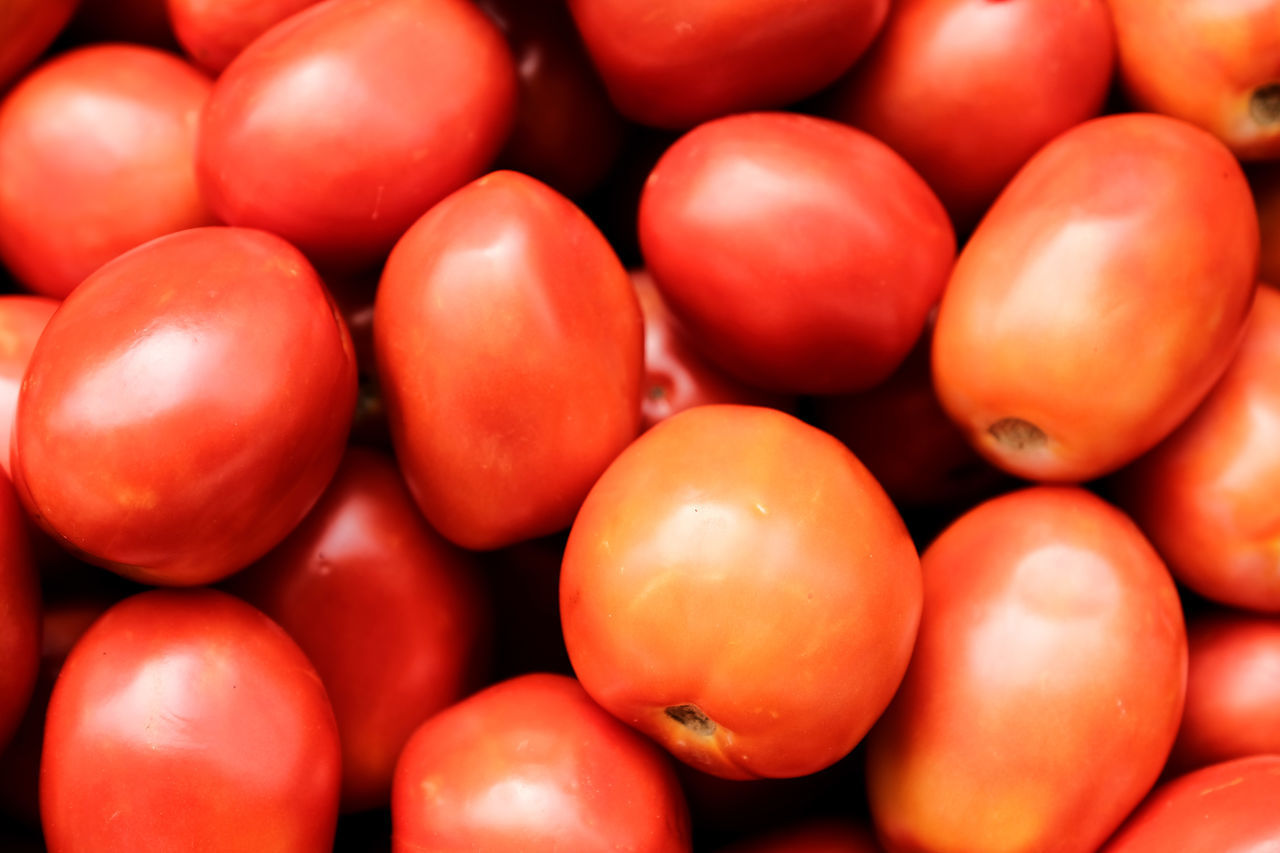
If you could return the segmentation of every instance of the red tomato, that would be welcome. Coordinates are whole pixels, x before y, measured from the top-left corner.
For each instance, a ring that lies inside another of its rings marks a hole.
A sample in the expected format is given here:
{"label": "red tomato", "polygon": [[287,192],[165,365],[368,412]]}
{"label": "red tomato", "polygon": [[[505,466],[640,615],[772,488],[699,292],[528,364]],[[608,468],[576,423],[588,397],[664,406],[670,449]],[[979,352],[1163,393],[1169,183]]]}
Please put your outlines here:
{"label": "red tomato", "polygon": [[1280,444],[1276,432],[1280,417],[1280,291],[1264,286],[1258,290],[1240,349],[1224,375],[1195,413],[1172,436],[1121,474],[1117,488],[1122,502],[1158,548],[1178,580],[1201,595],[1242,608],[1280,614],[1280,575],[1277,568],[1276,536],[1280,526]]}
{"label": "red tomato", "polygon": [[332,846],[340,786],[340,748],[333,713],[315,669],[285,632],[257,610],[231,596],[211,590],[143,592],[112,607],[76,642],[55,685],[47,716],[40,790],[42,821],[50,853],[75,850],[164,851],[328,851]]}
{"label": "red tomato", "polygon": [[860,825],[847,820],[827,819],[810,821],[782,829],[737,843],[723,849],[720,853],[881,853],[881,849],[875,842],[868,831]]}
{"label": "red tomato", "polygon": [[887,704],[906,669],[921,608],[918,557],[899,515],[872,476],[837,440],[789,415],[767,408],[718,405],[692,408],[657,425],[625,450],[594,486],[572,527],[561,574],[561,615],[566,644],[576,673],[593,699],[697,768],[729,778],[800,776],[830,765],[852,750]]}
{"label": "red tomato", "polygon": [[397,853],[452,850],[574,851],[580,853],[626,850],[636,853],[673,853],[690,850],[688,816],[680,789],[668,761],[653,745],[599,709],[571,677],[534,673],[496,684],[428,720],[413,734],[397,764],[392,806],[394,826],[393,850]]}
{"label": "red tomato", "polygon": [[251,42],[274,25],[305,8],[316,4],[319,0],[164,0],[177,40],[197,64],[217,75]]}
{"label": "red tomato", "polygon": [[202,190],[215,213],[229,224],[262,228],[282,236],[323,265],[357,267],[377,264],[412,222],[443,197],[483,172],[502,146],[511,127],[516,105],[516,78],[509,49],[494,25],[467,0],[332,0],[288,18],[260,37],[220,76],[203,117],[198,146],[198,172]]}
{"label": "red tomato", "polygon": [[865,51],[885,19],[890,0],[813,0],[801,4],[786,0],[569,0],[569,6],[585,43],[616,105],[626,116],[644,124],[682,129],[712,118],[746,110],[779,107],[812,94],[839,77]]}
{"label": "red tomato", "polygon": [[403,236],[385,267],[375,307],[375,346],[396,452],[410,488],[428,520],[447,538],[465,547],[488,550],[567,528],[592,483],[638,430],[643,351],[641,314],[624,269],[598,230],[570,201],[534,179],[514,172],[495,172],[467,186],[432,209]]}
{"label": "red tomato", "polygon": [[150,242],[104,266],[67,298],[36,345],[19,398],[11,459],[18,491],[31,515],[66,546],[126,576],[151,583],[185,585],[212,582],[248,565],[278,543],[312,507],[339,464],[351,420],[356,382],[350,339],[319,278],[299,253],[279,238],[253,230],[211,227],[182,232]]}
{"label": "red tomato", "polygon": [[0,8],[0,91],[6,88],[48,47],[68,21],[80,0],[7,0]]}
{"label": "red tomato", "polygon": [[1104,0],[1036,0],[1032,2],[992,2],[988,0],[898,0],[872,49],[837,90],[828,109],[830,115],[867,131],[897,150],[927,180],[961,228],[974,224],[1019,167],[1054,136],[1100,112],[1111,80],[1115,50],[1109,12]]}
{"label": "red tomato", "polygon": [[1189,671],[1185,711],[1170,763],[1173,767],[1188,769],[1260,753],[1280,754],[1280,620],[1233,613],[1219,613],[1188,621]]}
{"label": "red tomato", "polygon": [[1068,487],[1039,487],[1016,492],[979,505],[954,523],[924,552],[924,614],[911,663],[899,693],[868,739],[867,789],[880,838],[890,851],[1004,851],[1008,853],[1092,853],[1154,784],[1169,752],[1183,708],[1188,650],[1177,592],[1158,556],[1127,516],[1087,491]]}
{"label": "red tomato", "polygon": [[6,451],[9,447],[21,381],[37,341],[48,321],[59,305],[58,300],[36,296],[0,295],[0,463],[6,476],[11,476],[10,459]]}
{"label": "red tomato", "polygon": [[954,235],[945,211],[923,180],[893,150],[864,133],[824,119],[786,113],[758,113],[730,117],[701,125],[669,148],[650,175],[639,206],[639,237],[645,260],[671,310],[711,360],[745,382],[774,390],[804,393],[834,393],[865,389],[885,379],[909,353],[946,281],[955,253]]}
{"label": "red tomato", "polygon": [[1115,470],[1155,445],[1189,415],[1227,366],[1239,342],[1252,297],[1258,258],[1258,224],[1248,186],[1237,162],[1215,138],[1183,122],[1145,113],[1098,118],[1065,132],[1033,157],[998,199],[963,250],[941,300],[932,351],[935,385],[943,406],[984,456],[1011,473],[1036,480],[1083,481]]}
{"label": "red tomato", "polygon": [[1126,823],[1123,828],[1100,853],[1257,853],[1273,850],[1280,836],[1280,810],[1275,806],[1280,799],[1280,755],[1260,755],[1217,764],[1188,774],[1158,788]]}
{"label": "red tomato", "polygon": [[0,103],[0,257],[26,288],[61,299],[104,263],[152,238],[214,222],[197,190],[194,161],[198,117],[212,87],[209,79],[181,59],[149,47],[117,44],[92,46],[65,53],[32,72]]}
{"label": "red tomato", "polygon": [[1167,114],[1199,125],[1225,141],[1238,156],[1250,159],[1269,159],[1280,156],[1280,8],[1280,0],[1159,0],[1109,0],[1117,36],[1121,75],[1130,99],[1142,109]]}
{"label": "red tomato", "polygon": [[21,721],[35,684],[39,663],[41,635],[40,615],[41,606],[37,575],[30,548],[23,513],[7,477],[0,476],[0,661],[4,662],[0,669],[0,750],[7,744]]}
{"label": "red tomato", "polygon": [[392,461],[378,452],[352,448],[320,503],[284,542],[254,566],[232,579],[230,588],[269,615],[295,639],[317,669],[333,705],[343,746],[343,811],[358,811],[388,804],[395,761],[407,738],[424,719],[461,698],[481,682],[482,651],[487,639],[488,607],[478,582],[478,567],[430,528],[418,512]]}

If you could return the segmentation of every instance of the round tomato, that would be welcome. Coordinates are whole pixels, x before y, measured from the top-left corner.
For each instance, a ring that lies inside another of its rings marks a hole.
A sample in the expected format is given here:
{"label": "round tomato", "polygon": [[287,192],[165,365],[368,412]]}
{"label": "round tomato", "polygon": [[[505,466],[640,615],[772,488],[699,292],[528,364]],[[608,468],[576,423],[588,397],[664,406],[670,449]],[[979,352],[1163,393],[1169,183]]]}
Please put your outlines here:
{"label": "round tomato", "polygon": [[0,9],[0,90],[7,88],[49,45],[67,23],[80,0],[8,0]]}
{"label": "round tomato", "polygon": [[166,7],[175,34],[182,47],[198,65],[215,74],[220,73],[251,42],[274,25],[305,8],[316,4],[319,0],[167,0]]}
{"label": "round tomato", "polygon": [[0,668],[0,750],[7,744],[21,721],[34,687],[39,667],[41,634],[41,606],[37,572],[32,556],[23,513],[8,478],[0,475],[0,660],[5,662]]}
{"label": "round tomato", "polygon": [[53,313],[59,306],[59,300],[38,296],[0,295],[0,464],[7,476],[11,476],[9,452],[13,424],[21,382],[35,345]]}
{"label": "round tomato", "polygon": [[574,670],[593,699],[697,768],[729,778],[800,776],[829,766],[852,750],[887,704],[906,669],[920,613],[920,579],[917,553],[895,508],[869,473],[836,439],[784,413],[765,408],[711,405],[685,410],[652,428],[623,452],[595,484],[573,524],[562,567],[560,600],[564,635]]}

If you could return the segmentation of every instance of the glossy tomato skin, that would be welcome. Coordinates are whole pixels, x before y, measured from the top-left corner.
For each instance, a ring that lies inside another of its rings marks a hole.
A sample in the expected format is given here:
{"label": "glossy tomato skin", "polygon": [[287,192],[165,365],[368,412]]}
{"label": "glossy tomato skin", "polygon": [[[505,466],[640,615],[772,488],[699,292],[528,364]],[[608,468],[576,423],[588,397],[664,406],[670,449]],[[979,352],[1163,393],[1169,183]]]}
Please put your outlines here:
{"label": "glossy tomato skin", "polygon": [[1209,134],[1177,120],[1147,113],[1098,118],[1065,132],[1035,155],[1006,188],[962,251],[940,303],[933,348],[934,383],[944,408],[984,456],[1012,474],[1042,481],[1083,481],[1113,471],[1154,446],[1187,417],[1225,370],[1239,342],[1254,292],[1258,255],[1258,225],[1247,183],[1231,153]]}
{"label": "glossy tomato skin", "polygon": [[316,4],[318,0],[205,0],[166,0],[165,5],[178,41],[195,63],[215,75],[220,73],[249,43],[276,24],[293,14]]}
{"label": "glossy tomato skin", "polygon": [[503,170],[486,176],[455,193],[416,222],[397,245],[384,269],[375,307],[375,348],[398,458],[410,488],[426,517],[445,537],[467,548],[490,549],[566,529],[595,479],[638,431],[643,351],[641,314],[624,269],[596,227],[571,202],[534,178]]}
{"label": "glossy tomato skin", "polygon": [[288,632],[316,667],[332,703],[343,745],[343,812],[379,808],[388,804],[395,761],[408,736],[424,719],[456,701],[481,682],[489,620],[487,602],[478,581],[478,569],[465,553],[445,541],[422,520],[391,458],[372,450],[351,448],[321,501],[288,538],[258,563],[233,578],[229,588],[262,610]]}
{"label": "glossy tomato skin", "polygon": [[265,32],[220,75],[203,117],[197,156],[199,184],[214,212],[228,224],[261,228],[286,238],[321,266],[351,268],[376,265],[413,221],[444,196],[481,174],[499,151],[510,131],[516,106],[516,80],[510,50],[495,26],[468,0],[333,0],[298,13]]}
{"label": "glossy tomato skin", "polygon": [[670,309],[710,359],[744,382],[778,391],[798,393],[838,393],[867,389],[887,377],[907,355],[920,334],[948,276],[955,253],[954,233],[945,211],[925,182],[894,151],[865,133],[828,120],[791,113],[757,113],[732,116],[698,126],[667,150],[649,177],[640,202],[639,237],[645,261]]}
{"label": "glossy tomato skin", "polygon": [[788,777],[813,773],[836,762],[854,747],[889,701],[906,667],[920,613],[919,557],[895,508],[865,468],[836,439],[784,413],[764,408],[718,405],[691,408],[655,426],[624,451],[594,486],[573,524],[561,573],[561,617],[568,653],[583,687],[608,711],[652,737],[686,763],[726,778]]}
{"label": "glossy tomato skin", "polygon": [[1167,114],[1197,124],[1221,139],[1243,159],[1270,159],[1280,155],[1280,42],[1280,3],[1275,0],[1183,0],[1179,2],[1150,2],[1146,0],[1109,0],[1116,30],[1120,73],[1130,100],[1140,109]]}
{"label": "glossy tomato skin", "polygon": [[1280,795],[1280,755],[1257,755],[1217,764],[1189,773],[1157,788],[1100,853],[1157,853],[1174,850],[1184,853],[1257,853],[1273,848],[1280,835],[1280,811],[1275,807]]}
{"label": "glossy tomato skin", "polygon": [[6,89],[49,45],[67,23],[80,0],[10,0],[0,11],[0,90]]}
{"label": "glossy tomato skin", "polygon": [[498,683],[429,719],[412,735],[397,765],[392,805],[395,853],[423,851],[519,850],[528,853],[569,850],[590,853],[625,849],[637,853],[673,853],[690,850],[688,816],[682,793],[667,758],[649,742],[597,707],[572,677],[548,674],[528,674]]}
{"label": "glossy tomato skin", "polygon": [[0,464],[7,476],[12,476],[8,452],[21,381],[37,341],[49,319],[60,304],[58,300],[42,296],[0,295]]}
{"label": "glossy tomato skin", "polygon": [[851,821],[835,819],[815,819],[781,829],[725,847],[720,853],[881,853],[881,849],[867,829]]}
{"label": "glossy tomato skin", "polygon": [[838,78],[866,49],[883,23],[889,6],[888,0],[822,0],[800,4],[779,0],[695,0],[682,2],[638,0],[568,0],[582,38],[617,107],[626,116],[645,125],[685,129],[703,121],[736,112],[779,107],[808,96]]}
{"label": "glossy tomato skin", "polygon": [[1168,562],[1169,568],[1180,582],[1203,596],[1241,608],[1280,614],[1280,578],[1276,545],[1280,530],[1280,507],[1274,498],[1280,491],[1280,448],[1275,439],[1275,419],[1280,418],[1280,291],[1265,286],[1258,289],[1240,348],[1224,375],[1193,415],[1170,437],[1119,475],[1116,493]]}
{"label": "glossy tomato skin", "polygon": [[324,287],[305,259],[279,237],[247,229],[215,227],[185,231],[155,240],[107,264],[75,290],[51,320],[32,355],[18,403],[11,460],[20,495],[30,514],[65,546],[125,576],[155,584],[190,585],[215,581],[247,566],[280,541],[312,507],[339,464],[351,420],[356,382],[350,339]]}
{"label": "glossy tomato skin", "polygon": [[0,477],[0,659],[5,663],[0,669],[0,748],[7,744],[21,721],[34,687],[39,665],[41,634],[41,604],[36,567],[33,560],[24,517],[13,488],[7,477]]}
{"label": "glossy tomato skin", "polygon": [[869,132],[899,152],[928,181],[961,229],[974,225],[1019,167],[1054,136],[1100,112],[1111,80],[1115,50],[1110,15],[1104,0],[1037,0],[1011,3],[986,0],[898,0],[892,7],[881,36],[834,93],[826,114]]}
{"label": "glossy tomato skin", "polygon": [[194,160],[198,119],[213,84],[204,74],[170,53],[138,45],[112,44],[81,48],[56,57],[24,78],[0,104],[0,257],[26,289],[61,299],[104,263],[155,237],[215,222],[197,191]]}
{"label": "glossy tomato skin", "polygon": [[256,609],[227,594],[207,589],[146,591],[115,605],[93,624],[72,649],[54,688],[47,717],[40,790],[42,821],[50,853],[84,850],[170,851],[179,849],[228,850],[328,851],[332,845],[340,786],[340,750],[333,712],[314,668],[281,628]]}
{"label": "glossy tomato skin", "polygon": [[1155,551],[1125,514],[1083,489],[1045,486],[1018,491],[983,503],[956,521],[923,553],[924,615],[911,663],[899,693],[868,739],[867,789],[879,838],[892,853],[959,851],[1093,852],[1155,783],[1172,745],[1183,706],[1187,666],[1187,647],[1177,590]]}

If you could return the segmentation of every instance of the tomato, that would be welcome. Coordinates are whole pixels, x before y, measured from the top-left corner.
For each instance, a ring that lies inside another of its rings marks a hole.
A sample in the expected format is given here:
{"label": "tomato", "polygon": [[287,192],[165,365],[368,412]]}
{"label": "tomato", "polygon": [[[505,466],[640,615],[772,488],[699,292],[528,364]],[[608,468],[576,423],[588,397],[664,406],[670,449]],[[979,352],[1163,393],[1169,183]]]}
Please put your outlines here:
{"label": "tomato", "polygon": [[49,322],[32,355],[18,401],[11,463],[24,505],[46,530],[86,559],[147,583],[185,585],[212,582],[248,565],[280,541],[315,503],[340,461],[351,420],[356,382],[350,339],[321,282],[298,251],[273,235],[244,229],[214,227],[185,231],[155,240],[108,263],[76,289]]}
{"label": "tomato", "polygon": [[61,299],[105,262],[153,238],[214,222],[197,190],[194,163],[197,121],[213,85],[203,74],[175,56],[147,47],[120,44],[90,46],[63,54],[33,71],[0,103],[0,257],[27,289]]}
{"label": "tomato", "polygon": [[833,95],[826,113],[869,132],[895,149],[926,179],[961,228],[973,225],[1022,164],[1054,136],[1100,112],[1111,80],[1115,50],[1109,12],[1104,0],[1038,0],[1034,2],[991,2],[987,0],[897,0],[879,38]]}
{"label": "tomato", "polygon": [[505,142],[516,108],[516,79],[510,52],[498,29],[467,0],[336,0],[316,5],[276,25],[247,48],[219,78],[204,114],[196,153],[200,186],[214,212],[228,224],[261,228],[285,238],[322,265],[352,268],[376,265],[414,221],[441,198],[481,174]]}
{"label": "tomato", "polygon": [[79,0],[8,0],[0,9],[0,91],[6,88],[48,47],[68,21],[78,5]]}
{"label": "tomato", "polygon": [[1247,159],[1269,159],[1280,156],[1280,8],[1278,0],[1181,0],[1177,2],[1152,2],[1148,0],[1109,0],[1114,20],[1119,51],[1119,67],[1127,94],[1139,108],[1171,115],[1203,127],[1223,140],[1237,155]]}
{"label": "tomato", "polygon": [[571,202],[533,178],[507,171],[489,174],[450,196],[415,223],[393,250],[380,282],[375,311],[375,348],[397,454],[409,486],[428,521],[448,539],[467,548],[494,549],[566,528],[594,480],[638,431],[643,351],[641,313],[623,267],[595,226]]}
{"label": "tomato", "polygon": [[1183,706],[1187,667],[1187,647],[1177,590],[1155,551],[1128,517],[1089,492],[1071,487],[1035,487],[995,498],[961,516],[923,553],[924,612],[912,660],[902,687],[868,739],[867,780],[872,812],[881,839],[889,851],[987,851],[1057,853],[1094,851],[1154,784],[1173,743]]}
{"label": "tomato", "polygon": [[1275,808],[1280,795],[1280,755],[1259,755],[1214,765],[1188,774],[1158,788],[1127,822],[1122,830],[1102,849],[1101,853],[1162,853],[1173,850],[1183,853],[1261,853],[1274,848],[1280,833],[1280,811]]}
{"label": "tomato", "polygon": [[809,95],[838,78],[867,48],[885,19],[890,0],[814,0],[800,4],[783,0],[659,0],[569,0],[569,6],[584,42],[617,107],[626,116],[644,124],[681,129],[715,117],[755,109],[779,107]]}
{"label": "tomato", "polygon": [[392,461],[378,452],[355,448],[350,449],[323,499],[289,536],[259,563],[231,579],[230,589],[261,609],[287,631],[314,664],[332,702],[343,746],[343,811],[358,811],[387,805],[396,758],[410,734],[425,718],[449,705],[480,684],[489,610],[478,582],[478,570],[464,553],[444,541],[420,516]]}
{"label": "tomato", "polygon": [[624,850],[647,853],[690,850],[688,818],[680,788],[665,757],[652,744],[599,709],[573,679],[560,675],[530,674],[496,684],[428,720],[412,735],[397,765],[392,806],[394,826],[393,850],[402,853],[430,850],[519,850],[525,853],[570,850],[583,852]]}
{"label": "tomato", "polygon": [[9,742],[20,722],[33,691],[38,672],[41,636],[40,614],[41,610],[40,592],[22,511],[7,477],[0,476],[0,659],[5,663],[0,669],[0,750]]}
{"label": "tomato", "polygon": [[740,842],[723,849],[722,853],[880,853],[880,849],[866,829],[848,820],[827,819],[823,820],[812,820]]}
{"label": "tomato", "polygon": [[1068,130],[1035,155],[1002,193],[961,253],[940,303],[933,348],[934,384],[944,408],[988,460],[1018,476],[1045,481],[1084,481],[1115,470],[1155,445],[1187,417],[1226,368],[1240,340],[1255,285],[1258,256],[1258,226],[1248,186],[1232,154],[1209,134],[1177,120],[1135,113],[1097,119]]}
{"label": "tomato", "polygon": [[166,0],[165,5],[177,39],[194,62],[215,75],[219,73],[253,40],[279,22],[308,7],[316,4],[318,0],[211,0]]}
{"label": "tomato", "polygon": [[36,343],[49,319],[60,304],[57,300],[38,296],[0,295],[0,463],[6,475],[11,476],[10,459],[5,451],[9,446],[21,381]]}
{"label": "tomato", "polygon": [[670,309],[709,358],[742,381],[774,390],[801,393],[835,393],[866,389],[885,379],[909,353],[946,281],[955,253],[954,234],[944,209],[922,179],[891,149],[864,133],[828,120],[787,113],[754,113],[708,122],[685,135],[664,154],[648,179],[640,204],[639,233],[644,259]]}
{"label": "tomato", "polygon": [[561,574],[562,625],[570,659],[583,686],[599,704],[697,768],[729,778],[800,776],[829,766],[852,750],[887,704],[906,669],[920,613],[920,583],[917,553],[895,508],[865,468],[834,438],[784,413],[765,408],[711,405],[686,410],[655,426],[624,451],[594,485],[571,529]]}
{"label": "tomato", "polygon": [[91,626],[70,651],[53,691],[47,716],[40,793],[42,821],[50,852],[89,850],[171,851],[179,849],[305,851],[329,851],[339,806],[340,750],[333,713],[315,670],[294,642],[263,614],[232,596],[208,589],[144,592],[115,605]]}

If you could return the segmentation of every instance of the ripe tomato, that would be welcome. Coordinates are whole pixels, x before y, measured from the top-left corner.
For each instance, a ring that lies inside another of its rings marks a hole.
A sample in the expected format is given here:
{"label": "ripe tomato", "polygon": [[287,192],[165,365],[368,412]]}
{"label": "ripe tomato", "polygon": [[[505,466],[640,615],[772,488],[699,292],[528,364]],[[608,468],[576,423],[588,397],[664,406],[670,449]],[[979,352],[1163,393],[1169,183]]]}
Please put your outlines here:
{"label": "ripe tomato", "polygon": [[877,845],[868,831],[860,825],[846,820],[829,819],[809,821],[746,840],[724,848],[720,853],[881,853],[881,848]]}
{"label": "ripe tomato", "polygon": [[0,9],[0,91],[6,89],[49,45],[68,21],[80,0],[8,0]]}
{"label": "ripe tomato", "polygon": [[837,440],[787,414],[765,408],[711,405],[686,410],[655,426],[624,451],[595,484],[572,526],[561,574],[561,616],[568,653],[582,684],[598,703],[697,768],[730,778],[799,776],[822,769],[849,753],[884,709],[905,671],[920,614],[920,583],[917,553],[895,508],[865,468]]}
{"label": "ripe tomato", "polygon": [[37,341],[50,318],[59,305],[59,300],[38,296],[0,295],[0,463],[6,476],[12,476],[8,451],[21,381]]}
{"label": "ripe tomato", "polygon": [[194,62],[215,75],[220,73],[249,43],[280,21],[318,2],[318,0],[168,0],[165,4],[175,34],[180,44]]}
{"label": "ripe tomato", "polygon": [[773,390],[802,393],[834,393],[866,389],[886,378],[911,351],[946,280],[955,254],[954,234],[944,209],[922,179],[893,150],[866,134],[825,119],[786,113],[760,113],[734,116],[705,124],[682,137],[663,156],[648,179],[639,207],[639,238],[645,261],[670,309],[709,358],[744,382]]}
{"label": "ripe tomato", "polygon": [[779,107],[812,94],[841,75],[866,49],[884,21],[890,0],[813,0],[803,3],[780,0],[569,0],[569,6],[588,50],[616,105],[625,116],[644,124],[681,129],[715,117],[755,109]]}
{"label": "ripe tomato", "polygon": [[5,663],[0,668],[0,749],[8,743],[23,716],[35,684],[39,664],[41,631],[40,618],[41,608],[37,574],[32,557],[23,514],[8,478],[0,475],[0,659]]}
{"label": "ripe tomato", "polygon": [[333,713],[315,669],[282,629],[257,610],[231,596],[208,589],[143,592],[113,606],[79,639],[67,658],[50,699],[41,772],[41,814],[50,853],[84,850],[172,851],[177,850],[232,851],[265,849],[317,853],[331,849],[338,808],[341,754]]}
{"label": "ripe tomato", "polygon": [[197,158],[200,186],[214,212],[228,224],[262,228],[284,237],[324,266],[359,267],[376,265],[410,224],[444,196],[480,174],[500,150],[511,127],[516,105],[516,78],[509,49],[494,25],[467,0],[332,0],[290,17],[259,37],[219,78],[203,115]]}
{"label": "ripe tomato", "polygon": [[530,674],[496,684],[427,720],[411,737],[397,765],[392,805],[395,853],[416,853],[427,850],[517,850],[527,853],[570,850],[583,853],[625,850],[637,853],[676,853],[690,850],[688,816],[681,791],[667,759],[652,744],[602,711],[573,679],[560,675]]}
{"label": "ripe tomato", "polygon": [[212,582],[248,565],[280,541],[310,509],[338,466],[351,420],[356,382],[350,339],[321,282],[298,251],[271,234],[243,229],[215,227],[185,231],[152,241],[107,264],[76,289],[50,321],[32,355],[18,403],[11,462],[21,498],[37,521],[67,547],[128,577],[156,584],[186,585]]}
{"label": "ripe tomato", "polygon": [[1258,256],[1258,225],[1247,183],[1232,154],[1209,134],[1179,121],[1146,113],[1099,118],[1068,130],[1035,155],[1006,188],[961,253],[940,304],[933,346],[934,382],[942,404],[984,456],[1011,473],[1036,480],[1083,481],[1117,469],[1155,445],[1187,417],[1226,368],[1238,344],[1254,290]]}
{"label": "ripe tomato", "polygon": [[215,222],[197,190],[194,162],[198,118],[212,88],[210,80],[183,60],[156,49],[134,45],[94,45],[65,53],[38,68],[20,82],[0,105],[0,257],[26,289],[61,299],[104,263],[155,237]]}
{"label": "ripe tomato", "polygon": [[463,552],[443,540],[420,516],[392,461],[375,451],[352,448],[324,496],[303,522],[262,561],[231,579],[230,589],[261,609],[286,630],[315,665],[334,708],[343,747],[343,811],[358,811],[388,804],[395,761],[407,738],[424,719],[454,702],[480,683],[489,620],[487,603],[478,584],[478,570]]}
{"label": "ripe tomato", "polygon": [[1186,641],[1177,590],[1157,555],[1128,517],[1089,492],[1071,487],[1037,487],[1009,494],[979,505],[951,525],[923,554],[924,614],[911,663],[900,690],[868,739],[867,777],[871,808],[880,837],[890,851],[1003,851],[1007,853],[1092,853],[1155,783],[1174,740],[1183,705],[1187,662]]}
{"label": "ripe tomato", "polygon": [[570,201],[531,177],[508,171],[491,173],[450,196],[415,223],[396,246],[384,270],[375,307],[375,349],[397,455],[410,489],[431,524],[453,542],[475,549],[495,548],[567,528],[591,484],[638,431],[643,351],[641,314],[624,269],[596,227]]}

